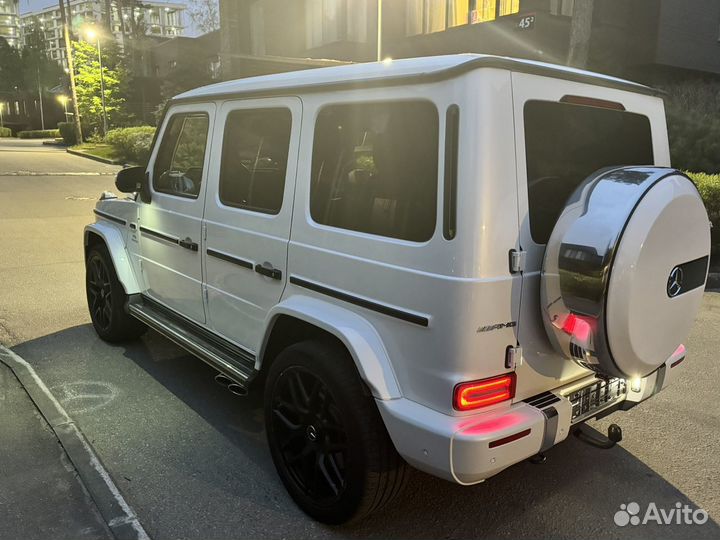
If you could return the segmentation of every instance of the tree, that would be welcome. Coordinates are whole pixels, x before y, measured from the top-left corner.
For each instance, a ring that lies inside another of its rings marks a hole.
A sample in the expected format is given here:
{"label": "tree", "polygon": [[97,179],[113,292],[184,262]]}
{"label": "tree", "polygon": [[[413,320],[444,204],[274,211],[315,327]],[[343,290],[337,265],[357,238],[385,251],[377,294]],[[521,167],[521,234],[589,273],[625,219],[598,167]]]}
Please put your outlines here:
{"label": "tree", "polygon": [[195,26],[203,33],[207,33],[220,29],[220,23],[218,0],[189,0],[186,12]]}
{"label": "tree", "polygon": [[[78,106],[83,125],[97,131],[102,124],[101,75],[97,48],[92,44],[83,41],[73,42],[73,47],[75,63]],[[125,78],[122,66],[110,55],[103,54],[103,73],[105,90],[105,102],[108,119],[110,124],[117,124],[122,121],[124,113],[123,109],[124,99],[120,93],[121,81]]]}
{"label": "tree", "polygon": [[592,29],[592,23],[594,7],[594,0],[575,0],[574,9],[571,25],[569,53],[568,56],[568,65],[583,68],[587,67]]}

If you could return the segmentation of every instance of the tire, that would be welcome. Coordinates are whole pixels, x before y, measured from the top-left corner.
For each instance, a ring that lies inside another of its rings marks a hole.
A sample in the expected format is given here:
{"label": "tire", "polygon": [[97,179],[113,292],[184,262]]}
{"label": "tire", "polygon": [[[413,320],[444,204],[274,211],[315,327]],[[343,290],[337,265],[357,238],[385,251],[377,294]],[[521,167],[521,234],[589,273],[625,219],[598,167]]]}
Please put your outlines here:
{"label": "tire", "polygon": [[100,338],[111,343],[117,343],[138,338],[146,331],[147,327],[125,311],[127,296],[123,287],[117,277],[111,257],[105,245],[100,244],[94,246],[89,250],[86,260],[86,295],[93,327]]}
{"label": "tire", "polygon": [[408,466],[396,451],[388,435],[373,399],[369,394],[346,350],[337,344],[317,341],[305,341],[288,347],[280,353],[270,368],[266,382],[264,409],[268,442],[277,471],[288,492],[299,507],[317,521],[334,525],[360,520],[388,503],[402,491],[408,474]]}

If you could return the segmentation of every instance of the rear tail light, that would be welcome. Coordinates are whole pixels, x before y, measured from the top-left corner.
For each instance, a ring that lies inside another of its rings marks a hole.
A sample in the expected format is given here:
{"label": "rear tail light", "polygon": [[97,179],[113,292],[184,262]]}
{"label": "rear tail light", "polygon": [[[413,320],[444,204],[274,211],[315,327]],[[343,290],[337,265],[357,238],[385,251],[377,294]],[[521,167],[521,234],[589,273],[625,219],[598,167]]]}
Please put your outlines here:
{"label": "rear tail light", "polygon": [[515,396],[516,376],[514,372],[487,379],[462,383],[457,385],[454,390],[453,403],[454,408],[459,411],[463,411],[472,410],[492,405],[512,399]]}

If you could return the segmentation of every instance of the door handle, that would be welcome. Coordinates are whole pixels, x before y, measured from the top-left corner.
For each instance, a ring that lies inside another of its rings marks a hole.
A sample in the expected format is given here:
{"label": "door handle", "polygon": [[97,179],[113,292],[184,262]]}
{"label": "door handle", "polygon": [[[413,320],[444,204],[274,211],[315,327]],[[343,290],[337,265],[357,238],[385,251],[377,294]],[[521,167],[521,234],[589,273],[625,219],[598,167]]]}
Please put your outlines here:
{"label": "door handle", "polygon": [[179,246],[192,251],[197,252],[199,247],[197,243],[192,241],[189,237],[184,240],[179,240],[178,242]]}
{"label": "door handle", "polygon": [[255,265],[255,271],[260,274],[264,276],[272,278],[272,279],[281,280],[282,276],[281,270],[275,268],[268,262],[263,263]]}

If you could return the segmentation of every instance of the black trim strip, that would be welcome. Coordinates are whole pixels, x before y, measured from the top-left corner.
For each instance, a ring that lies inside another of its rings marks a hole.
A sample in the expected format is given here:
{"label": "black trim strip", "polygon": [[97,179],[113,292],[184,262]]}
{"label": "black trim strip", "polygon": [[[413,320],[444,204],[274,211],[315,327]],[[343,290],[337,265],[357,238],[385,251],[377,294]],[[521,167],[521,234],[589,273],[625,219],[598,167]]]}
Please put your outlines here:
{"label": "black trim strip", "polygon": [[239,98],[295,95],[301,93],[323,92],[332,90],[372,88],[435,82],[447,80],[479,68],[493,68],[588,84],[598,87],[613,88],[651,96],[664,96],[664,92],[635,82],[603,77],[596,74],[558,69],[551,65],[531,63],[511,58],[486,56],[473,59],[441,70],[389,77],[376,77],[361,79],[292,85],[282,87],[256,90],[238,90],[231,92],[205,93],[183,97],[175,97],[169,103],[174,104],[205,102]]}
{"label": "black trim strip", "polygon": [[394,308],[383,304],[357,297],[335,289],[329,288],[294,276],[290,276],[290,283],[364,308],[408,322],[425,327],[429,327],[429,320],[428,318]]}
{"label": "black trim strip", "polygon": [[147,228],[140,225],[140,232],[149,236],[157,238],[174,244],[179,245],[179,239]]}
{"label": "black trim strip", "polygon": [[244,259],[239,258],[208,248],[206,251],[207,255],[224,261],[233,264],[240,266],[247,269],[253,270],[254,266],[252,262]]}
{"label": "black trim strip", "polygon": [[127,221],[123,219],[117,217],[98,210],[94,208],[94,213],[98,216],[102,218],[119,224],[125,226],[127,225]]}
{"label": "black trim strip", "polygon": [[456,234],[457,185],[458,159],[459,115],[459,107],[456,105],[452,105],[447,109],[446,116],[446,120],[444,166],[444,194],[443,231],[444,239],[449,240],[454,239]]}

